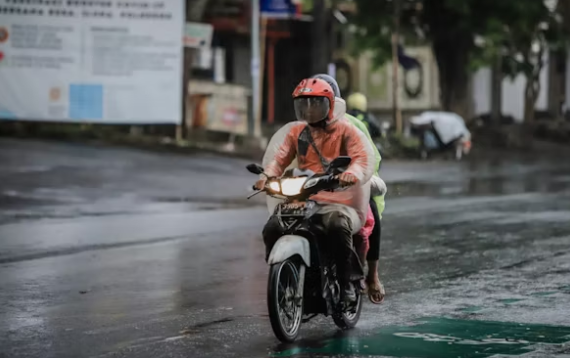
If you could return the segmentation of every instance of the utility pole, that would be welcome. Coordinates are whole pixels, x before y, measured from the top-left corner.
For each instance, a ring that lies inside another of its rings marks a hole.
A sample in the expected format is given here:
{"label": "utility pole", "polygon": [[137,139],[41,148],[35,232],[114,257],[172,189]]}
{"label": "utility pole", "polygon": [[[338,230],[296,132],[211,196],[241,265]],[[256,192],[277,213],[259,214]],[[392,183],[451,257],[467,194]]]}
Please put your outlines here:
{"label": "utility pole", "polygon": [[[193,61],[196,49],[185,47],[183,49],[183,66],[182,70],[183,74],[182,85],[182,106],[181,110],[182,114],[182,122],[176,126],[175,135],[176,140],[182,140],[185,135],[185,130],[188,125],[186,115],[188,103],[188,84],[191,78]],[[206,6],[209,0],[187,0],[185,3],[185,22],[200,22],[206,10]]]}
{"label": "utility pole", "polygon": [[324,0],[314,0],[312,14],[313,18],[312,29],[312,36],[311,40],[312,52],[311,54],[312,60],[311,72],[314,74],[327,72],[329,48],[328,44],[330,36],[326,30],[328,16],[327,8]]}
{"label": "utility pole", "polygon": [[398,52],[400,25],[401,0],[393,0],[394,7],[393,22],[392,45],[392,64],[393,68],[392,81],[393,109],[393,117],[396,127],[396,134],[401,135],[403,131],[402,115],[399,106],[399,80],[398,71],[399,69]]}
{"label": "utility pole", "polygon": [[252,116],[250,116],[248,124],[248,135],[254,135],[255,122],[259,117],[259,113],[261,108],[260,103],[260,83],[259,79],[260,73],[260,0],[251,0],[251,59],[252,103],[252,111],[251,109]]}

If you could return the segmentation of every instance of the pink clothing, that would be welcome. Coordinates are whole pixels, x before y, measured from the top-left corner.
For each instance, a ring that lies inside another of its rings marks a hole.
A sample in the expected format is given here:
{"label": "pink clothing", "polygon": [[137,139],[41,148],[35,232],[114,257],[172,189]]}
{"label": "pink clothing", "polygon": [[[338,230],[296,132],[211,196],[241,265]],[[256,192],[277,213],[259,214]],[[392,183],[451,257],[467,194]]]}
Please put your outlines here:
{"label": "pink clothing", "polygon": [[366,253],[368,251],[369,247],[369,238],[372,233],[374,226],[375,222],[374,221],[374,216],[370,206],[369,204],[365,223],[364,225],[361,229],[358,234],[362,237],[364,248],[364,252]]}

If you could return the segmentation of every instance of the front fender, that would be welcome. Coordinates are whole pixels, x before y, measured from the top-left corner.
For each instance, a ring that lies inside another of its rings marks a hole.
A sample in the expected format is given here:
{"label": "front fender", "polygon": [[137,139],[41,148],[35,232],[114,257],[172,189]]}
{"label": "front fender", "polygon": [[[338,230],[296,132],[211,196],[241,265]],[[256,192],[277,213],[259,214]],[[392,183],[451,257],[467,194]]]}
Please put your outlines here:
{"label": "front fender", "polygon": [[310,267],[310,248],[309,241],[304,237],[296,235],[284,235],[274,245],[267,261],[270,265],[282,262],[295,255],[299,255],[307,267]]}

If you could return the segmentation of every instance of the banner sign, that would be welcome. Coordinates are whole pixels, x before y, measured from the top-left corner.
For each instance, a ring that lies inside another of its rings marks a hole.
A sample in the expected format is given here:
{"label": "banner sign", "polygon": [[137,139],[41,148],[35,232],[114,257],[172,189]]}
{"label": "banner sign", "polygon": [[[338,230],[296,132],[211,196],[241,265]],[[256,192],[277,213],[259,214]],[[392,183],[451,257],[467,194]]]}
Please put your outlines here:
{"label": "banner sign", "polygon": [[154,0],[26,1],[0,0],[0,118],[16,120],[33,120],[128,124],[181,123],[182,54],[183,48],[180,40],[184,30],[184,0]]}
{"label": "banner sign", "polygon": [[192,48],[209,48],[211,44],[213,32],[213,26],[209,24],[187,22],[185,26],[184,40],[184,46]]}
{"label": "banner sign", "polygon": [[269,18],[278,18],[289,17],[295,15],[297,11],[297,6],[294,0],[258,0],[261,1],[260,5],[260,9],[262,16]]}

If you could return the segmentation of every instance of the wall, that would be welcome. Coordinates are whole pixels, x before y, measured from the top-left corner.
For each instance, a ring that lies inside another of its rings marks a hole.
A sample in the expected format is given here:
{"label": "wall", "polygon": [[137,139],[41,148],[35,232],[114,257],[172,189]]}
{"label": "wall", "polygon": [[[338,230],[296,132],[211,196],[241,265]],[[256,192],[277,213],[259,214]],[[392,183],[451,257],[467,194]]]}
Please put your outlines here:
{"label": "wall", "polygon": [[[502,88],[502,114],[506,116],[512,116],[518,122],[522,122],[524,115],[524,90],[526,83],[526,78],[522,75],[518,75],[515,79],[507,78],[503,79]],[[488,114],[491,110],[491,72],[490,68],[481,68],[473,76],[473,93],[474,115]],[[549,70],[548,55],[545,55],[545,65],[540,74],[540,92],[535,105],[535,109],[539,111],[546,111],[548,108],[548,76]],[[567,102],[570,99],[567,93]],[[570,81],[570,77],[566,80]]]}
{"label": "wall", "polygon": [[473,112],[476,117],[483,114],[487,114],[491,112],[491,97],[490,95],[492,88],[491,76],[492,72],[490,68],[483,68],[476,71],[476,72],[473,76]]}
{"label": "wall", "polygon": [[[401,84],[399,88],[399,102],[402,110],[424,110],[438,108],[440,104],[439,97],[438,74],[436,62],[429,46],[409,47],[405,49],[406,55],[417,59],[421,64],[423,71],[419,72],[415,70],[409,71],[407,77],[403,69],[399,67],[399,79]],[[391,110],[393,98],[392,87],[392,76],[393,70],[391,61],[376,70],[372,63],[372,57],[370,53],[365,53],[357,59],[358,64],[352,67],[353,87],[355,91],[359,91],[367,95],[370,109],[377,111]],[[407,79],[410,88],[415,88],[421,78],[420,92],[416,96],[410,95],[405,91],[405,84]]]}
{"label": "wall", "polygon": [[234,77],[232,83],[244,86],[251,89],[251,75],[250,66],[251,56],[250,43],[249,39],[244,36],[242,37],[236,37],[232,43],[233,51],[233,71]]}

